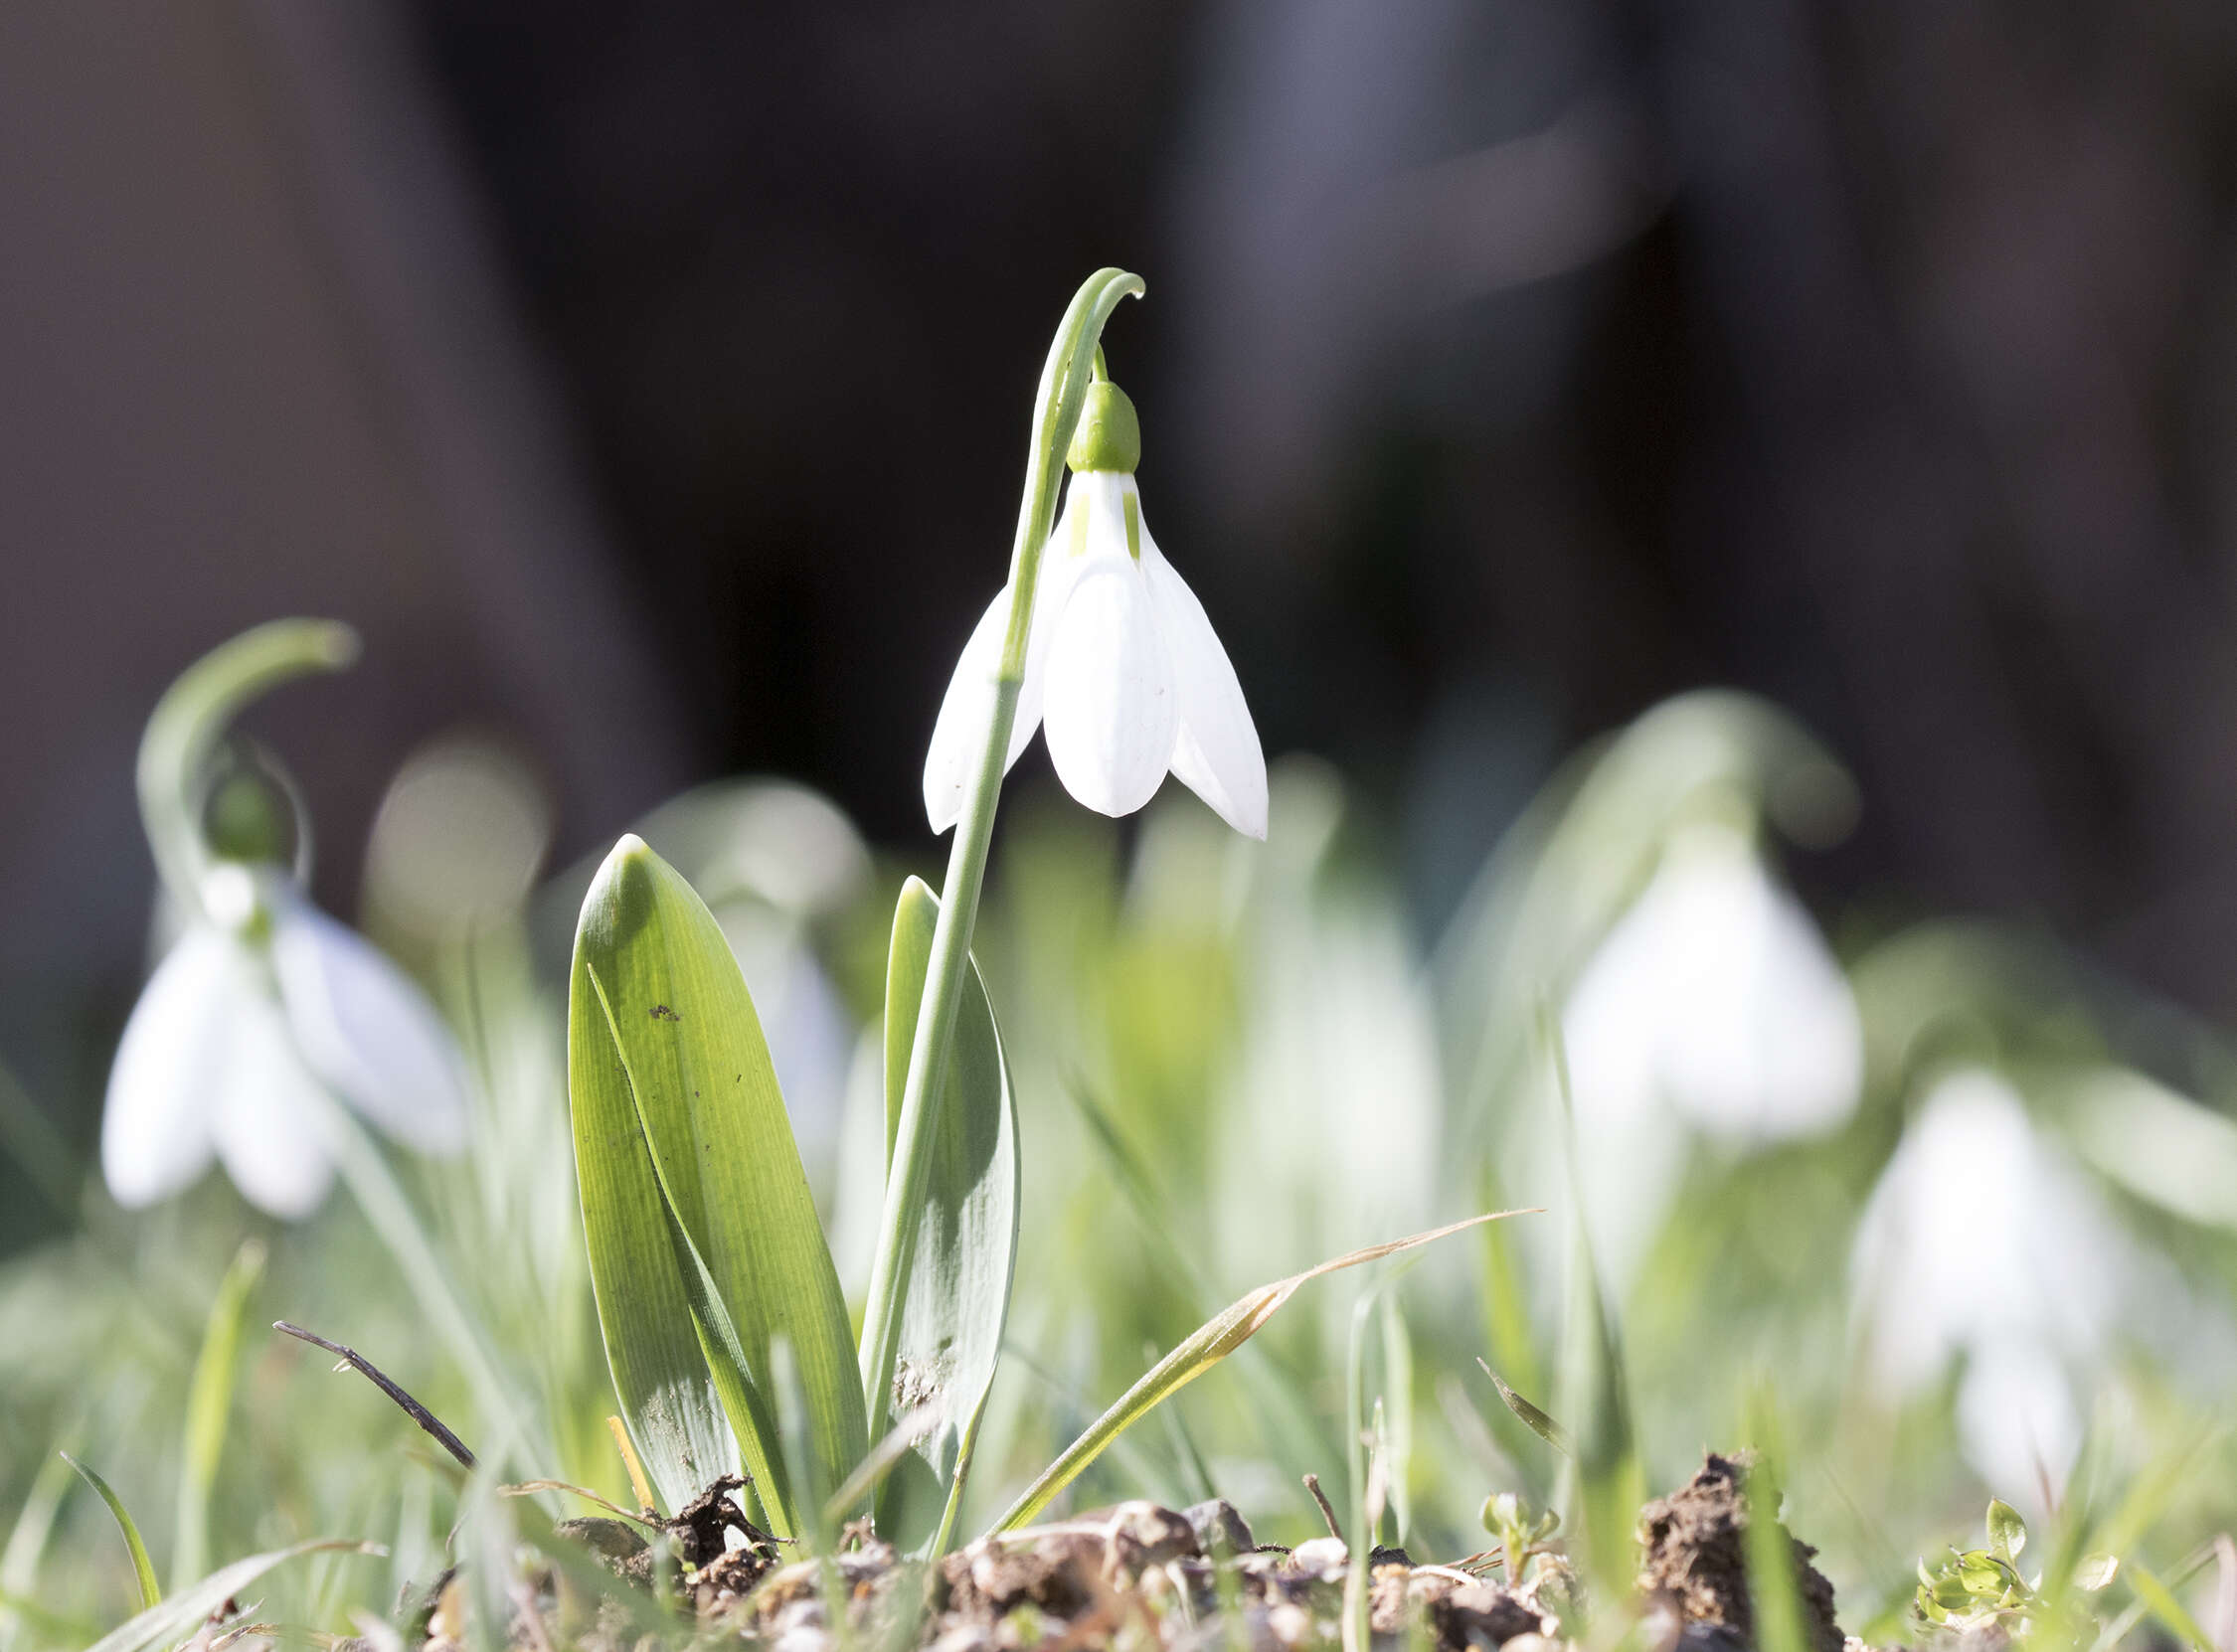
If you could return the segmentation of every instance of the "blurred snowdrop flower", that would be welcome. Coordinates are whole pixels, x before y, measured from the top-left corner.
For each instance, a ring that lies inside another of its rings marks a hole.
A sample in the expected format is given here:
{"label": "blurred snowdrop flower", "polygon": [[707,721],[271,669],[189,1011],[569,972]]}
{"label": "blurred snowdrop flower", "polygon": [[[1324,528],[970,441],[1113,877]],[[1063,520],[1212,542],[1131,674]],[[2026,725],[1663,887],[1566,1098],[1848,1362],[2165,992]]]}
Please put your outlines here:
{"label": "blurred snowdrop flower", "polygon": [[1859,1015],[1845,979],[1804,907],[1773,881],[1746,834],[1722,822],[1689,825],[1672,838],[1653,880],[1589,960],[1569,999],[1563,1022],[1581,1110],[1607,1123],[1627,1122],[1665,1102],[1689,1123],[1718,1136],[1762,1142],[1813,1134],[1837,1125],[1854,1109],[1861,1077],[1862,1042]]}
{"label": "blurred snowdrop flower", "polygon": [[2133,1259],[2132,1248],[2081,1170],[2033,1128],[2021,1098],[1999,1074],[1976,1067],[1945,1075],[1930,1091],[1870,1198],[1856,1237],[1851,1271],[1856,1315],[1870,1369],[1887,1392],[1902,1398],[1939,1382],[1953,1359],[1967,1360],[1957,1412],[1966,1456],[1992,1485],[2021,1492],[2036,1485],[2039,1467],[2060,1478],[2071,1467],[2081,1427],[2068,1368],[2100,1351],[2111,1330]]}
{"label": "blurred snowdrop flower", "polygon": [[1691,823],[1674,833],[1648,886],[1587,960],[1564,1007],[1563,1028],[1582,1138],[1621,1140],[1622,1151],[1591,1153],[1586,1161],[1596,1241],[1620,1276],[1640,1258],[1667,1206],[1691,1130],[1746,1145],[1812,1135],[1836,1126],[1853,1111],[1861,1083],[1862,1038],[1858,1012],[1844,976],[1803,906],[1773,880],[1746,830],[1718,818]]}
{"label": "blurred snowdrop flower", "polygon": [[[1005,765],[1013,764],[1044,722],[1052,763],[1067,790],[1084,805],[1117,818],[1146,805],[1170,771],[1238,831],[1263,840],[1267,830],[1267,778],[1262,747],[1233,667],[1199,600],[1161,553],[1143,521],[1133,472],[1139,456],[1138,426],[1130,404],[1115,384],[1095,382],[1068,461],[1074,473],[1064,508],[1039,568],[1023,678]],[[925,799],[932,828],[944,832],[958,820],[988,721],[1012,598],[1007,585],[989,605],[964,647],[942,707],[926,763]]]}
{"label": "blurred snowdrop flower", "polygon": [[369,943],[314,908],[284,876],[220,861],[203,877],[201,912],[157,966],[127,1023],[109,1074],[100,1155],[107,1186],[120,1204],[133,1209],[159,1202],[191,1186],[217,1157],[246,1197],[272,1216],[298,1221],[317,1209],[330,1187],[334,1165],[320,1125],[321,1085],[406,1145],[427,1153],[451,1153],[464,1146],[468,1120],[462,1064],[445,1026],[409,978]]}

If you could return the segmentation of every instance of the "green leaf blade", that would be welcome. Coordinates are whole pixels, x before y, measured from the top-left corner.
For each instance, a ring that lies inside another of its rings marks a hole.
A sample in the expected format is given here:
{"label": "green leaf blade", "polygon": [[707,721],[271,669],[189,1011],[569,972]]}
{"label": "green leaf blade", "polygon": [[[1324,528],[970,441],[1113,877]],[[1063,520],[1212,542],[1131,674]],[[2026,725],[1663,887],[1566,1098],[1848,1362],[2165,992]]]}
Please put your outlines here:
{"label": "green leaf blade", "polygon": [[153,1565],[135,1522],[118,1496],[101,1476],[82,1461],[63,1453],[64,1458],[103,1500],[120,1531],[130,1556],[143,1611],[161,1603],[162,1593]]}
{"label": "green leaf blade", "polygon": [[149,1607],[92,1644],[87,1652],[142,1652],[147,1647],[174,1642],[188,1634],[224,1604],[279,1565],[311,1553],[336,1552],[380,1557],[387,1553],[377,1545],[340,1540],[313,1540],[245,1558],[217,1570],[198,1582]]}
{"label": "green leaf blade", "polygon": [[184,1587],[207,1571],[209,1504],[228,1429],[240,1341],[249,1298],[263,1270],[266,1252],[260,1241],[252,1239],[241,1246],[223,1278],[206,1320],[204,1338],[190,1382],[185,1421],[172,1587]]}
{"label": "green leaf blade", "polygon": [[716,1475],[737,1470],[738,1447],[718,1400],[677,1259],[666,1209],[621,1059],[579,942],[570,993],[568,1062],[575,1158],[595,1298],[611,1378],[624,1419],[665,1512],[676,1512]]}
{"label": "green leaf blade", "polygon": [[[624,836],[595,879],[579,924],[571,1008],[571,1086],[579,1031],[587,1077],[604,1092],[593,1101],[610,1132],[593,1147],[617,1154],[639,1200],[624,1238],[638,1272],[658,1271],[643,1184],[627,1151],[620,1103],[633,1111],[668,1246],[673,1284],[664,1307],[686,1301],[709,1373],[773,1521],[787,1534],[815,1511],[794,1509],[768,1392],[770,1349],[779,1338],[792,1348],[818,1461],[831,1482],[839,1481],[866,1451],[866,1426],[850,1322],[752,999],[722,929],[687,882],[636,837]],[[658,1357],[672,1368],[678,1339],[671,1320],[656,1327]]]}
{"label": "green leaf blade", "polygon": [[992,1530],[1013,1530],[1036,1517],[1054,1498],[1133,1424],[1162,1402],[1245,1344],[1301,1286],[1317,1277],[1421,1246],[1471,1228],[1524,1212],[1489,1213],[1331,1258],[1307,1270],[1250,1291],[1196,1330],[1159,1361],[1090,1426],[1025,1490]]}
{"label": "green leaf blade", "polygon": [[[965,977],[940,1099],[913,1268],[903,1304],[895,1383],[874,1424],[881,1433],[903,1414],[934,1405],[938,1421],[913,1444],[917,1463],[903,1463],[887,1482],[879,1503],[880,1530],[906,1549],[951,1528],[977,1429],[998,1366],[1014,1276],[1020,1185],[1014,1093],[992,1007],[974,962]],[[889,1169],[939,911],[939,900],[922,881],[911,878],[897,906],[889,957],[884,1038],[888,1163]]]}

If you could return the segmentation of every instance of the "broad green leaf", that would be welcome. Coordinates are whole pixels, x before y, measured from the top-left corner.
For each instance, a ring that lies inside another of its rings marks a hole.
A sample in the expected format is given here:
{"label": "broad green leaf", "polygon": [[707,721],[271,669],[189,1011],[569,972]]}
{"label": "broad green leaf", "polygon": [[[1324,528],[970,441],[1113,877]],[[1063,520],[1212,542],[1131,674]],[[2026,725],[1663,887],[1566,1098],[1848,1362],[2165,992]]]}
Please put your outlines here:
{"label": "broad green leaf", "polygon": [[569,1081],[577,1176],[594,1291],[610,1374],[627,1427],[664,1512],[673,1514],[715,1478],[739,1467],[738,1442],[725,1418],[700,1342],[653,1161],[598,996],[589,989],[579,942],[569,1010]]}
{"label": "broad green leaf", "polygon": [[[570,1080],[596,1283],[602,1267],[614,1280],[598,1291],[609,1352],[640,1328],[649,1338],[646,1362],[672,1391],[681,1359],[673,1309],[681,1295],[707,1368],[773,1526],[783,1536],[800,1529],[769,1390],[771,1345],[781,1337],[793,1351],[820,1472],[835,1483],[865,1455],[866,1425],[849,1319],[751,997],[720,926],[687,883],[635,836],[623,836],[602,868],[584,905],[571,983]],[[651,1321],[623,1300],[622,1278],[647,1279],[662,1267],[655,1238],[665,1226],[670,1282]],[[633,1378],[622,1402],[641,1427],[649,1394]],[[606,1211],[592,1219],[593,1182]]]}
{"label": "broad green leaf", "polygon": [[340,1552],[380,1557],[386,1553],[379,1545],[342,1540],[313,1540],[245,1558],[228,1566],[131,1618],[88,1648],[86,1652],[137,1652],[160,1643],[174,1642],[191,1632],[219,1608],[277,1566],[297,1558],[318,1552]]}
{"label": "broad green leaf", "polygon": [[64,1453],[64,1458],[92,1488],[107,1506],[119,1529],[130,1555],[142,1607],[153,1607],[161,1601],[162,1593],[153,1566],[136,1524],[118,1496],[100,1475],[76,1458]]}
{"label": "broad green leaf", "polygon": [[[886,1483],[879,1502],[880,1533],[909,1550],[928,1537],[945,1540],[967,1476],[971,1449],[998,1365],[1012,1286],[1018,1230],[1019,1176],[1014,1099],[992,1008],[974,963],[964,981],[940,1100],[915,1256],[904,1304],[895,1382],[882,1417],[872,1419],[881,1432],[902,1414],[930,1406],[937,1421],[915,1441],[915,1462],[903,1461]],[[889,956],[884,1037],[888,1160],[890,1165],[940,902],[923,882],[911,877],[898,900]]]}
{"label": "broad green leaf", "polygon": [[1417,1247],[1482,1224],[1525,1212],[1511,1211],[1482,1214],[1448,1226],[1356,1250],[1247,1293],[1177,1345],[1087,1429],[1026,1490],[992,1529],[997,1532],[1016,1528],[1031,1520],[1136,1421],[1163,1401],[1241,1347],[1277,1313],[1301,1286],[1317,1277]]}
{"label": "broad green leaf", "polygon": [[248,1299],[263,1269],[265,1254],[263,1243],[253,1239],[243,1243],[221,1282],[206,1321],[204,1337],[190,1383],[184,1430],[173,1573],[174,1589],[190,1583],[207,1571],[209,1500],[228,1430],[239,1346]]}

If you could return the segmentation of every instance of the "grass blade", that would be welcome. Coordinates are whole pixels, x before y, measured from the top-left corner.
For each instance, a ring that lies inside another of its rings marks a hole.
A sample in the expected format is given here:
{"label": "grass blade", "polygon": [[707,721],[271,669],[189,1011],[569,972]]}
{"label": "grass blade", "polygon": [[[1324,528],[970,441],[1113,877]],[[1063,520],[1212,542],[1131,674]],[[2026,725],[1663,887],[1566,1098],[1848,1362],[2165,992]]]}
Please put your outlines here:
{"label": "grass blade", "polygon": [[[917,1438],[914,1461],[899,1464],[879,1496],[880,1533],[907,1549],[952,1524],[975,1435],[998,1367],[1014,1275],[1020,1195],[1015,1104],[1000,1036],[975,963],[966,975],[948,1050],[948,1068],[934,1128],[913,1268],[903,1303],[895,1382],[873,1423],[882,1432],[904,1413],[935,1406],[933,1426]],[[903,888],[893,925],[886,989],[885,1086],[889,1165],[940,906],[928,886],[912,877]]]}
{"label": "grass blade", "polygon": [[1747,1468],[1744,1489],[1748,1520],[1744,1538],[1744,1557],[1757,1643],[1762,1652],[1809,1652],[1793,1541],[1780,1522],[1784,1469],[1783,1440],[1769,1394],[1759,1394],[1752,1408],[1756,1460]]}
{"label": "grass blade", "polygon": [[1115,1440],[1153,1407],[1246,1343],[1304,1284],[1320,1276],[1423,1245],[1479,1225],[1525,1212],[1510,1211],[1485,1214],[1430,1231],[1356,1250],[1249,1292],[1199,1328],[1158,1362],[1057,1458],[1018,1499],[995,1526],[994,1531],[1010,1530],[1034,1518]]}
{"label": "grass blade", "polygon": [[[14,1643],[19,1629],[26,1623],[37,1623],[48,1615],[24,1603],[36,1597],[39,1569],[57,1515],[72,1478],[72,1466],[61,1451],[44,1461],[36,1474],[0,1554],[0,1652]],[[75,1443],[75,1426],[63,1436]]]}
{"label": "grass blade", "polygon": [[2122,1569],[2131,1588],[2150,1613],[2178,1638],[2187,1642],[2198,1652],[2217,1652],[2216,1645],[2166,1585],[2143,1565],[2128,1560]]}
{"label": "grass blade", "polygon": [[190,1382],[186,1412],[172,1573],[174,1590],[203,1575],[208,1569],[209,1504],[228,1430],[239,1347],[249,1298],[263,1269],[266,1253],[261,1242],[253,1239],[242,1243],[221,1282],[206,1319],[204,1336]]}
{"label": "grass blade", "polygon": [[1644,1493],[1644,1471],[1635,1445],[1618,1333],[1606,1307],[1587,1223],[1568,1064],[1561,1029],[1549,1006],[1540,1005],[1540,1031],[1556,1077],[1573,1210],[1560,1406],[1574,1432],[1569,1464],[1570,1527],[1580,1541],[1585,1577],[1601,1601],[1621,1600],[1635,1569],[1635,1521]]}
{"label": "grass blade", "polygon": [[1574,1443],[1558,1421],[1508,1385],[1490,1365],[1479,1357],[1477,1363],[1491,1382],[1512,1414],[1564,1457],[1575,1457]]}
{"label": "grass blade", "polygon": [[162,1600],[162,1592],[151,1561],[136,1524],[118,1496],[99,1474],[66,1452],[62,1456],[105,1502],[119,1529],[130,1555],[143,1610],[156,1605]]}
{"label": "grass blade", "polygon": [[1411,1487],[1415,1429],[1413,1337],[1394,1289],[1386,1291],[1379,1306],[1389,1479],[1388,1496],[1394,1522],[1395,1542],[1403,1547],[1413,1535]]}
{"label": "grass blade", "polygon": [[[789,1536],[817,1512],[792,1496],[768,1386],[770,1347],[780,1338],[793,1350],[820,1475],[835,1483],[865,1455],[866,1425],[850,1322],[751,997],[722,929],[686,881],[635,836],[624,836],[602,867],[582,909],[570,993],[570,1085],[595,1286],[618,1394],[648,1459],[675,1456],[679,1433],[658,1442],[647,1378],[695,1400],[674,1308],[683,1302],[704,1362],[774,1529]],[[653,1282],[655,1300],[633,1304],[624,1281]]]}

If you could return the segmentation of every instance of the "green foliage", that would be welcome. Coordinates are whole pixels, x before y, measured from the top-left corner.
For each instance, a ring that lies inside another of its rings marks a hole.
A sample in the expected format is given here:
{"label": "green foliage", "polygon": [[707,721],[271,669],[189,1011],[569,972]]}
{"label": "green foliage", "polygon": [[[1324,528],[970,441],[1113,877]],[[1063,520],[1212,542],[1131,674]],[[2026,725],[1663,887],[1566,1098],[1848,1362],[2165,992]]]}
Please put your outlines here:
{"label": "green foliage", "polygon": [[645,1460],[666,1497],[718,1463],[684,1337],[691,1335],[775,1531],[791,1534],[815,1511],[792,1491],[770,1385],[772,1345],[786,1341],[797,1364],[817,1471],[836,1482],[867,1448],[850,1324],[752,1001],[723,932],[691,888],[638,838],[623,837],[594,882],[579,924],[570,995],[569,1081],[592,1269],[615,1385]]}
{"label": "green foliage", "polygon": [[175,1640],[209,1617],[212,1612],[278,1567],[299,1558],[323,1552],[378,1556],[379,1548],[368,1544],[331,1540],[313,1540],[251,1556],[223,1567],[205,1578],[148,1607],[94,1643],[86,1652],[142,1652],[149,1647]]}
{"label": "green foliage", "polygon": [[1495,1540],[1509,1587],[1519,1587],[1526,1579],[1532,1558],[1547,1551],[1547,1543],[1561,1527],[1561,1516],[1557,1510],[1534,1511],[1519,1493],[1508,1491],[1486,1497],[1479,1514],[1481,1525]]}
{"label": "green foliage", "polygon": [[177,1530],[173,1560],[173,1587],[182,1587],[203,1575],[208,1569],[209,1500],[228,1432],[239,1347],[248,1301],[263,1271],[266,1247],[253,1239],[243,1244],[226,1272],[209,1312],[203,1340],[190,1383],[182,1453]]}
{"label": "green foliage", "polygon": [[[937,1554],[953,1528],[999,1360],[1009,1309],[1018,1236],[1019,1172],[1014,1096],[992,1009],[974,962],[965,980],[934,1127],[913,1268],[904,1301],[894,1390],[872,1426],[881,1433],[909,1412],[931,1406],[935,1421],[915,1434],[913,1458],[889,1479],[878,1504],[881,1532],[907,1549],[931,1537]],[[906,882],[895,914],[886,987],[884,1039],[884,1097],[889,1167],[931,952],[939,900],[914,877]]]}
{"label": "green foliage", "polygon": [[162,1591],[151,1560],[136,1524],[121,1500],[101,1476],[82,1461],[64,1452],[64,1458],[99,1496],[113,1518],[129,1554],[136,1581],[140,1603],[143,1608],[152,1608],[161,1601]]}
{"label": "green foliage", "polygon": [[1482,1223],[1496,1221],[1514,1213],[1492,1213],[1348,1253],[1249,1292],[1191,1334],[1152,1367],[1035,1480],[996,1524],[994,1531],[1011,1530],[1030,1521],[1137,1420],[1177,1391],[1218,1364],[1262,1329],[1301,1286],[1314,1278],[1424,1245]]}
{"label": "green foliage", "polygon": [[[1920,1622],[1963,1632],[1998,1623],[2013,1629],[2025,1628],[2038,1614],[2037,1586],[2021,1575],[2015,1564],[2028,1541],[2022,1518],[2007,1503],[1991,1499],[1985,1519],[1988,1547],[1961,1552],[1953,1548],[1946,1559],[1930,1569],[1924,1561],[1919,1562],[1914,1610]],[[2115,1568],[2101,1563],[2085,1568],[2084,1585],[2100,1587],[2111,1580]]]}

